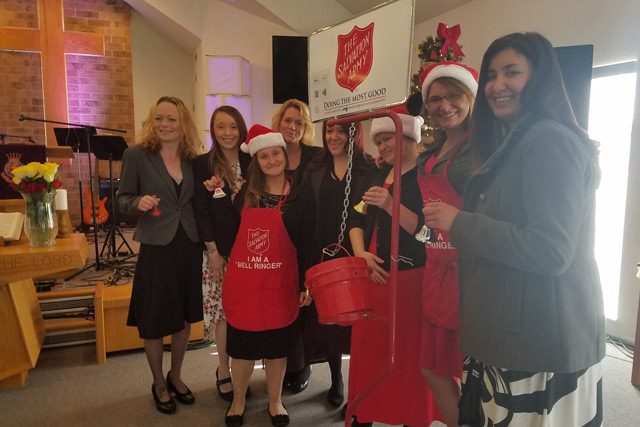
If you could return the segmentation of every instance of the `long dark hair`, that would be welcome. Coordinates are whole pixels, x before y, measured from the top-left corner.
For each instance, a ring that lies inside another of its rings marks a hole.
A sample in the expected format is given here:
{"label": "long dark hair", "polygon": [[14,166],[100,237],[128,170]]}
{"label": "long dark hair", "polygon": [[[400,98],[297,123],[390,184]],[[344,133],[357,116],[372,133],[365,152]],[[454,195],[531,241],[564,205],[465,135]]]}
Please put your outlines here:
{"label": "long dark hair", "polygon": [[491,43],[484,55],[479,75],[479,86],[472,117],[474,129],[473,141],[474,157],[476,166],[484,162],[497,148],[501,139],[499,131],[501,124],[494,115],[488,103],[484,90],[487,80],[487,71],[491,61],[497,54],[506,49],[511,48],[526,58],[531,68],[531,77],[524,87],[521,97],[523,111],[532,113],[539,118],[548,118],[561,123],[575,131],[579,135],[587,138],[586,133],[577,123],[567,95],[561,71],[554,48],[546,38],[535,32],[526,32],[522,33],[513,33],[502,37]]}
{"label": "long dark hair", "polygon": [[208,160],[209,170],[215,175],[220,176],[229,183],[234,183],[235,175],[215,136],[214,125],[214,121],[217,114],[221,112],[225,113],[232,117],[236,123],[239,132],[238,151],[241,143],[245,141],[247,137],[247,128],[244,119],[239,111],[235,107],[225,105],[215,109],[211,116],[210,123],[210,132],[212,143],[208,156]]}
{"label": "long dark hair", "polygon": [[[354,141],[353,160],[354,166],[359,166],[366,158],[363,147],[364,143],[363,138],[362,122],[355,122],[355,128]],[[327,126],[327,121],[324,121],[322,128],[322,138],[323,150],[317,155],[314,158],[311,166],[314,168],[321,167],[325,165],[332,160],[332,156],[328,149],[326,138]],[[349,130],[350,124],[343,124],[339,125],[346,134],[349,135]],[[345,144],[345,149],[348,147]]]}

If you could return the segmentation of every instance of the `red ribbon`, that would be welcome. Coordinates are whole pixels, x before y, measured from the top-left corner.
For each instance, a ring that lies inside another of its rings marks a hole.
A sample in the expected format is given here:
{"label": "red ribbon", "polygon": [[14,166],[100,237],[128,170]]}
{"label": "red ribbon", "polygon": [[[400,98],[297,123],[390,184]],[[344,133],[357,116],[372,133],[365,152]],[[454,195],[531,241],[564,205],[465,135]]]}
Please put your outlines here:
{"label": "red ribbon", "polygon": [[443,45],[441,51],[442,56],[445,56],[449,47],[451,47],[455,58],[463,57],[465,56],[458,44],[457,41],[461,33],[460,25],[459,24],[449,27],[442,23],[439,23],[437,31],[437,35],[440,39],[444,40]]}

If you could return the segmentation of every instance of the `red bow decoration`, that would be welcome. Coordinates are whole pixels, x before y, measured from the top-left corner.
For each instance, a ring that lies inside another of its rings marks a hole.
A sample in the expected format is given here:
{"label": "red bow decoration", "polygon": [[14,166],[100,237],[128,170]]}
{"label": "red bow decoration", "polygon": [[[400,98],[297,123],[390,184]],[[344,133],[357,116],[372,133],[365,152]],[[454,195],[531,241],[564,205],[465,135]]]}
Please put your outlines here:
{"label": "red bow decoration", "polygon": [[440,39],[444,40],[443,45],[441,49],[441,54],[445,56],[449,47],[451,47],[455,58],[459,58],[465,56],[457,42],[458,39],[461,34],[460,24],[457,24],[451,27],[446,26],[444,23],[438,23],[437,35]]}

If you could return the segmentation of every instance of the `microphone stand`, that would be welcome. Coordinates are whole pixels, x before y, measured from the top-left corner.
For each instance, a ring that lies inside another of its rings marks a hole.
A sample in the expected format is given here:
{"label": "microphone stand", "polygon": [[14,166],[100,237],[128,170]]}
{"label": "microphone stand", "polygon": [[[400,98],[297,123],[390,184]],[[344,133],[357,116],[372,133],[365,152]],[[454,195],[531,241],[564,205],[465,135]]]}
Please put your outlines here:
{"label": "microphone stand", "polygon": [[[78,124],[58,121],[34,118],[28,117],[20,113],[18,121],[33,121],[45,123],[58,124],[83,128],[85,132],[88,153],[89,185],[90,195],[92,203],[95,200],[93,190],[93,182],[91,158],[91,132],[97,129],[114,132],[127,133],[126,130],[92,126],[84,124]],[[91,206],[93,231],[95,254],[95,265],[97,272],[101,269],[98,246],[97,226],[94,206]],[[81,270],[73,274],[69,279],[94,266],[90,264]],[[80,198],[82,198],[82,194],[80,194]]]}

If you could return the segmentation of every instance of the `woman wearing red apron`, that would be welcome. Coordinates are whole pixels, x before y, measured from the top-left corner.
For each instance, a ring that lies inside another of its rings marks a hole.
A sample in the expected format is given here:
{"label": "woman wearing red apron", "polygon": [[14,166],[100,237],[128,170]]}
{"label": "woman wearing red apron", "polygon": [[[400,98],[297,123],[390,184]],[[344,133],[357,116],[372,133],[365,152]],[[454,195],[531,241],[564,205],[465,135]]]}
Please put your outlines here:
{"label": "woman wearing red apron", "polygon": [[[470,175],[471,165],[468,137],[470,122],[470,113],[477,88],[477,71],[454,62],[441,62],[426,68],[420,76],[424,104],[428,117],[432,123],[443,131],[432,147],[418,157],[418,182],[424,203],[431,201],[441,201],[460,208],[462,201],[462,192]],[[460,391],[457,380],[462,374],[463,357],[459,342],[460,315],[459,310],[457,272],[457,253],[450,241],[448,233],[438,229],[430,231],[432,238],[425,244],[427,260],[423,277],[423,316],[420,365],[440,410],[448,426],[458,426],[458,404]]]}
{"label": "woman wearing red apron", "polygon": [[289,415],[281,400],[283,378],[287,361],[286,357],[293,343],[299,307],[310,304],[310,297],[301,291],[299,278],[304,276],[304,268],[313,261],[313,227],[308,226],[314,222],[315,211],[313,199],[306,191],[297,191],[290,195],[291,187],[285,176],[287,161],[284,141],[281,134],[259,125],[254,125],[250,130],[246,143],[241,144],[241,149],[253,157],[247,183],[234,202],[234,207],[241,215],[237,236],[231,251],[223,288],[222,301],[228,324],[228,353],[232,358],[233,400],[225,418],[226,426],[239,426],[243,424],[246,392],[255,361],[264,358],[269,398],[267,411],[274,426],[286,426],[289,422]]}
{"label": "woman wearing red apron", "polygon": [[421,312],[421,280],[425,256],[424,246],[413,237],[421,222],[422,199],[417,184],[416,173],[417,141],[421,138],[420,129],[422,119],[399,113],[403,125],[404,137],[402,152],[399,246],[397,285],[396,328],[392,332],[388,321],[392,305],[390,290],[388,283],[391,264],[391,216],[393,192],[394,161],[396,140],[394,124],[390,118],[373,119],[371,126],[371,139],[377,147],[384,166],[366,182],[366,191],[359,191],[368,207],[365,215],[352,210],[349,235],[355,256],[364,257],[371,270],[371,277],[376,284],[371,287],[372,305],[375,315],[355,323],[352,327],[348,406],[368,388],[389,363],[391,349],[387,344],[391,333],[395,333],[395,351],[396,357],[394,370],[368,395],[354,409],[356,419],[352,421],[353,426],[370,425],[374,422],[415,426],[429,426],[437,417],[435,404],[427,385],[421,376],[418,362]]}

